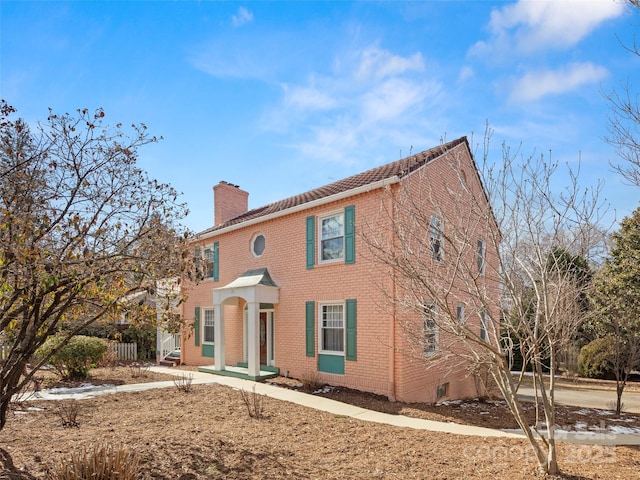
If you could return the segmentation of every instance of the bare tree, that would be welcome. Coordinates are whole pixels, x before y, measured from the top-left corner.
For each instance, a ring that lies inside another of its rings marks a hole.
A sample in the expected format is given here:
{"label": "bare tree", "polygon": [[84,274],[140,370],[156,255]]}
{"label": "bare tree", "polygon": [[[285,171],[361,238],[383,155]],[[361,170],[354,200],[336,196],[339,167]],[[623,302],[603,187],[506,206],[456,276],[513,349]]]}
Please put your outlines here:
{"label": "bare tree", "polygon": [[[567,266],[567,260],[580,256],[587,258],[599,249],[603,236],[598,226],[600,212],[598,200],[599,187],[583,190],[578,183],[578,176],[567,167],[566,188],[558,191],[554,179],[561,174],[559,166],[540,157],[522,158],[503,145],[502,160],[490,166],[488,154],[490,136],[487,132],[481,167],[476,169],[468,144],[456,148],[412,175],[412,180],[387,187],[378,218],[362,229],[361,236],[384,274],[377,278],[392,278],[392,289],[387,282],[381,290],[388,305],[405,314],[402,330],[409,346],[405,353],[422,358],[427,367],[464,365],[472,372],[486,370],[495,381],[511,412],[530,443],[541,469],[550,474],[558,472],[555,437],[555,375],[557,355],[573,337],[584,316],[581,306],[589,282],[578,281],[575,270]],[[542,409],[546,431],[537,436],[538,425],[528,425],[517,394],[520,378],[512,376],[510,361],[516,345],[532,372]]]}
{"label": "bare tree", "polygon": [[186,214],[185,206],[177,202],[177,194],[170,186],[151,179],[136,166],[138,148],[157,139],[148,135],[144,125],[132,126],[133,136],[129,138],[118,124],[113,130],[103,125],[104,111],[79,110],[75,115],[58,115],[51,112],[46,122],[38,125],[34,133],[21,119],[13,120],[15,110],[3,100],[0,106],[0,289],[0,337],[8,348],[8,354],[0,366],[0,429],[5,425],[7,408],[13,395],[25,386],[37,368],[46,362],[45,357],[25,376],[25,368],[35,351],[47,338],[64,328],[67,340],[94,321],[114,319],[119,316],[128,296],[144,289],[152,289],[159,279],[180,276],[188,266],[189,257],[183,254],[185,236],[175,222]]}
{"label": "bare tree", "polygon": [[[610,106],[610,112],[607,123],[608,134],[604,139],[616,149],[618,155],[623,163],[613,164],[613,168],[627,181],[633,185],[640,186],[640,103],[638,99],[638,95],[633,93],[632,88],[627,79],[621,86],[620,90],[611,92],[604,95]],[[627,51],[633,55],[640,57],[640,46],[634,36],[632,44],[623,46]],[[631,8],[631,12],[636,15],[640,14],[640,0],[625,0]]]}

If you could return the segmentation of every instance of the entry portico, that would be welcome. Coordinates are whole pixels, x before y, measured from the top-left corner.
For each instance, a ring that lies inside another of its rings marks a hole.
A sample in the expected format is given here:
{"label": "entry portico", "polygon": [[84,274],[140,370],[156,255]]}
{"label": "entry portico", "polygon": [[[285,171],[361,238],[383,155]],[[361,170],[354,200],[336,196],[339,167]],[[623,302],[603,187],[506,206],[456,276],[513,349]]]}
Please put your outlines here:
{"label": "entry portico", "polygon": [[214,322],[214,332],[216,343],[214,354],[214,370],[220,372],[225,370],[225,349],[224,304],[239,298],[246,302],[247,314],[247,358],[248,376],[257,379],[260,375],[260,304],[277,304],[279,300],[279,287],[272,279],[266,267],[247,271],[230,283],[222,287],[213,289]]}

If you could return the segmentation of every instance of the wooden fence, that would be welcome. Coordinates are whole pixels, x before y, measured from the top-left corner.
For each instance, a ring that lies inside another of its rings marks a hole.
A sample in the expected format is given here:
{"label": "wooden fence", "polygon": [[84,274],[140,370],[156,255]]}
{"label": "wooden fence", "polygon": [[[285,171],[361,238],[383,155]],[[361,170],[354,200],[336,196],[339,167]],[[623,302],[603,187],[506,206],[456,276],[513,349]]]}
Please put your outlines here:
{"label": "wooden fence", "polygon": [[[137,351],[137,343],[133,343],[110,343],[110,348],[115,354],[118,360],[138,360]],[[10,346],[8,345],[0,344],[0,361],[4,361],[8,357]]]}
{"label": "wooden fence", "polygon": [[134,343],[112,343],[110,348],[116,355],[118,360],[137,360],[137,343],[133,342]]}

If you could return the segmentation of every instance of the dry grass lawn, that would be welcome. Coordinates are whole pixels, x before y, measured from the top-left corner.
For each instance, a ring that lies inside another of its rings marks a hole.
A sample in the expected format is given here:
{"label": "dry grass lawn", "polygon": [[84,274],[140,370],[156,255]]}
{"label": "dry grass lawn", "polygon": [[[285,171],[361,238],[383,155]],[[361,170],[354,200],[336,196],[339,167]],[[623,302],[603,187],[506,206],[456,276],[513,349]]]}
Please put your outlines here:
{"label": "dry grass lawn", "polygon": [[[196,385],[188,394],[175,388],[108,395],[78,402],[78,427],[62,427],[60,407],[69,405],[56,402],[30,401],[16,407],[9,415],[7,425],[0,434],[0,480],[25,480],[42,479],[62,460],[83,449],[98,444],[123,446],[138,455],[141,479],[189,480],[202,479],[499,479],[517,480],[536,477],[536,465],[526,442],[519,440],[463,436],[380,425],[335,415],[268,398],[262,398],[263,418],[250,418],[239,391],[216,385]],[[564,479],[637,479],[640,471],[640,449],[636,447],[607,447],[561,444],[559,457]],[[439,406],[391,404],[382,398],[351,391],[337,391],[326,395],[381,410],[441,420],[490,426],[509,426],[509,414],[502,407],[484,404],[482,416],[477,408],[458,404]],[[132,378],[129,368],[95,369],[93,383],[128,383],[165,379],[161,375],[148,373],[142,378]],[[565,422],[575,421],[577,413],[566,410]],[[628,424],[640,426],[636,417],[629,416]]]}

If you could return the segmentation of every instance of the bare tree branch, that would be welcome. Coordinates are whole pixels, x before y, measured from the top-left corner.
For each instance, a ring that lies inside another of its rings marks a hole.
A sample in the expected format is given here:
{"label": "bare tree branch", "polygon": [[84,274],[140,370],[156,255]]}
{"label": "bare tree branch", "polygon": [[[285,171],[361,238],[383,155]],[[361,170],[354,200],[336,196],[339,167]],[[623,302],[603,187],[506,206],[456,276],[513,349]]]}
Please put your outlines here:
{"label": "bare tree branch", "polygon": [[[554,377],[559,353],[574,339],[577,329],[588,313],[583,306],[588,284],[588,263],[580,264],[580,259],[598,260],[605,236],[599,224],[604,211],[598,200],[600,185],[590,189],[580,188],[577,174],[567,164],[565,172],[559,172],[559,165],[540,156],[522,157],[503,144],[501,160],[494,162],[489,161],[490,130],[486,131],[481,164],[476,166],[467,147],[462,145],[413,174],[411,180],[388,186],[377,217],[364,227],[361,234],[371,256],[381,267],[378,284],[385,301],[403,315],[404,354],[424,360],[425,368],[465,366],[470,373],[485,369],[495,381],[518,424],[526,434],[542,469],[550,474],[556,472]],[[544,416],[547,438],[538,439],[525,418],[517,394],[518,383],[510,372],[514,350],[519,350],[534,374]],[[438,351],[427,349],[432,338],[426,319],[433,308],[438,312],[433,317],[438,333]],[[562,173],[569,179],[564,189],[558,192],[554,179]]]}

